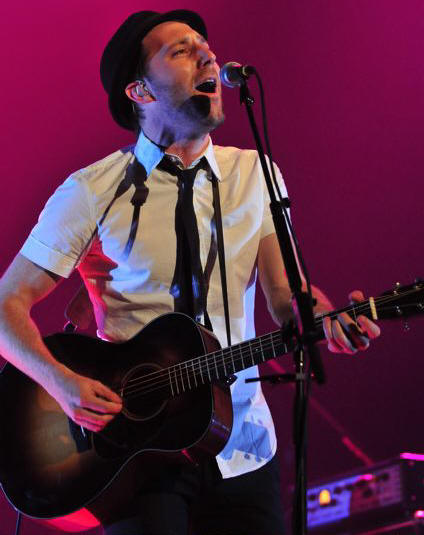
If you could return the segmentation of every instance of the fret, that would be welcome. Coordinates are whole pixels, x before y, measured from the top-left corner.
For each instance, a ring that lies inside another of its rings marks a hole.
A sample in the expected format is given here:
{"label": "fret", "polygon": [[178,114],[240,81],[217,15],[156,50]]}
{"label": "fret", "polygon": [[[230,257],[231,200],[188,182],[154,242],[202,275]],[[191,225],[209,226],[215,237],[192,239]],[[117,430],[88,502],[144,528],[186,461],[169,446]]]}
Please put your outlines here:
{"label": "fret", "polygon": [[263,363],[265,359],[265,357],[263,349],[261,337],[258,338],[258,339],[260,347],[261,356],[262,360]]}
{"label": "fret", "polygon": [[177,392],[178,395],[180,393],[178,384],[178,380],[176,371],[176,367],[175,366],[173,367],[174,371],[175,381]]}
{"label": "fret", "polygon": [[215,370],[216,374],[216,379],[219,379],[219,375],[216,359],[216,354],[215,352],[211,355],[213,355]]}
{"label": "fret", "polygon": [[[239,348],[241,363],[241,369],[245,369],[245,366],[246,368],[244,361],[243,354],[242,343],[241,345],[240,343]],[[249,351],[251,351],[250,346],[250,341],[248,341],[249,349]]]}
{"label": "fret", "polygon": [[196,389],[198,385],[197,380],[196,374],[194,366],[194,361],[192,360],[191,362],[193,374],[194,379],[195,383],[195,384]]}
{"label": "fret", "polygon": [[183,392],[185,392],[185,387],[183,378],[182,369],[181,365],[178,366],[178,367],[180,371],[181,381]]}
{"label": "fret", "polygon": [[275,348],[272,334],[271,336],[271,345],[273,353],[273,358],[276,358]]}
{"label": "fret", "polygon": [[175,396],[172,384],[171,373],[170,368],[168,368],[169,381],[171,389],[171,394],[174,398]]}
{"label": "fret", "polygon": [[[227,369],[226,369],[224,353],[225,352],[221,351],[221,356],[222,364],[224,372],[224,376],[225,378],[228,374],[227,373]],[[230,355],[232,354],[232,352],[231,347],[228,347]]]}
{"label": "fret", "polygon": [[249,351],[253,359],[253,353],[252,344],[252,340],[249,340]]}
{"label": "fret", "polygon": [[230,349],[230,353],[233,369],[233,373],[236,373],[235,365],[232,351]]}
{"label": "fret", "polygon": [[185,364],[186,371],[188,384],[188,389],[191,390],[191,386],[189,374],[187,364],[187,362],[183,363]]}
{"label": "fret", "polygon": [[254,366],[256,363],[254,358],[254,354],[257,352],[257,348],[255,346],[254,350],[255,351],[251,353],[252,366]]}
{"label": "fret", "polygon": [[207,370],[209,381],[211,381],[210,371],[209,366],[208,359],[207,357],[203,360],[205,360],[207,368]]}
{"label": "fret", "polygon": [[199,357],[198,360],[200,374],[201,376],[202,384],[205,384],[203,376],[203,370],[201,361],[201,357]]}

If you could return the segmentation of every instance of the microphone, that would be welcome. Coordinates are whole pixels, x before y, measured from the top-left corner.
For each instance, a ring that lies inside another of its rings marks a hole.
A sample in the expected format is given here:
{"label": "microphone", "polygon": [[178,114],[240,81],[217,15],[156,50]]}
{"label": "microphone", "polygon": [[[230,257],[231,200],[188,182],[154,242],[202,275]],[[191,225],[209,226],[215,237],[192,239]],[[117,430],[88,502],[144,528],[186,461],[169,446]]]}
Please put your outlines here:
{"label": "microphone", "polygon": [[250,76],[255,71],[254,67],[247,65],[242,65],[236,62],[228,62],[224,64],[220,71],[221,82],[229,88],[233,88],[242,85]]}

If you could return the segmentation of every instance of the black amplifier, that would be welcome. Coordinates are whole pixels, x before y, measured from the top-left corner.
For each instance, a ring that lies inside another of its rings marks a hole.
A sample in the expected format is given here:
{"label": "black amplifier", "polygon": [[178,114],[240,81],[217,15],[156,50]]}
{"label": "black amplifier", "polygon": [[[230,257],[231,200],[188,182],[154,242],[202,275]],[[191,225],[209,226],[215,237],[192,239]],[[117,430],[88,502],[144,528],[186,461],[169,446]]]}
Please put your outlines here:
{"label": "black amplifier", "polygon": [[[385,533],[401,534],[406,533],[424,533],[421,529],[424,522],[424,454],[403,453],[399,457],[368,467],[335,477],[330,480],[319,482],[307,488],[307,510],[308,532],[315,535],[341,534],[346,535],[364,533],[370,534]],[[398,531],[389,531],[395,523],[398,527]]]}

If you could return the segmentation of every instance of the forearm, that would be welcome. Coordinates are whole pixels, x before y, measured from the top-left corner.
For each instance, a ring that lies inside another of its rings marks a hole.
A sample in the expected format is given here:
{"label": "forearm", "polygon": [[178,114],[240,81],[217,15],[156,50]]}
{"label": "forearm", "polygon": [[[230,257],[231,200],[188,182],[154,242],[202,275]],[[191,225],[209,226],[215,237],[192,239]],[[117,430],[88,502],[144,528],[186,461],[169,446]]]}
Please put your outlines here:
{"label": "forearm", "polygon": [[322,314],[326,313],[334,309],[333,305],[329,299],[320,289],[313,285],[312,286],[312,293],[316,303],[314,306],[314,315]]}
{"label": "forearm", "polygon": [[43,342],[40,332],[30,316],[28,308],[19,297],[10,296],[0,301],[0,353],[4,358],[42,386],[48,391],[52,389],[54,382],[58,375],[70,373],[70,370],[56,360],[49,351]]}
{"label": "forearm", "polygon": [[[283,287],[276,287],[272,288],[267,299],[267,303],[268,309],[274,321],[279,325],[285,323],[294,317],[294,312],[292,302],[292,295],[289,286],[285,286]],[[312,294],[316,303],[313,309],[315,315],[325,313],[333,309],[333,305],[328,298],[319,288],[312,286]],[[303,290],[306,291],[306,285],[304,285]]]}

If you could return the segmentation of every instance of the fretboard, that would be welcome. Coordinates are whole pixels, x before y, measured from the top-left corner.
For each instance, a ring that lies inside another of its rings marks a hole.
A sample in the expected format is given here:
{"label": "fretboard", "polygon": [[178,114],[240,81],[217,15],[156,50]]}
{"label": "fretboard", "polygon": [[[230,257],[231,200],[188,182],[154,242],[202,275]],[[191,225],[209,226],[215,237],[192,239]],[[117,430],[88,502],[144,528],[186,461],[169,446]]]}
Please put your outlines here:
{"label": "fretboard", "polygon": [[240,371],[251,367],[289,352],[287,344],[282,341],[282,332],[278,330],[271,333],[192,359],[168,368],[169,378],[172,394],[174,396],[191,389],[219,380],[223,380]]}
{"label": "fretboard", "polygon": [[[283,355],[293,350],[295,346],[292,340],[282,340],[282,331],[278,330],[255,338],[217,351],[188,360],[168,368],[169,385],[172,396],[175,396],[203,385],[225,379],[238,372]],[[374,316],[374,300],[372,299],[316,317],[316,340],[322,339],[324,335],[322,326],[324,317],[336,318],[339,313],[346,312],[354,318],[359,315]]]}

